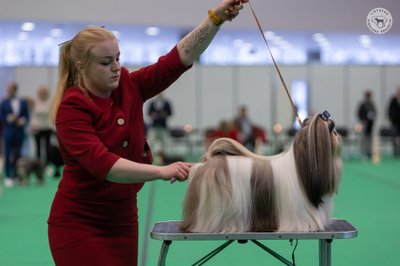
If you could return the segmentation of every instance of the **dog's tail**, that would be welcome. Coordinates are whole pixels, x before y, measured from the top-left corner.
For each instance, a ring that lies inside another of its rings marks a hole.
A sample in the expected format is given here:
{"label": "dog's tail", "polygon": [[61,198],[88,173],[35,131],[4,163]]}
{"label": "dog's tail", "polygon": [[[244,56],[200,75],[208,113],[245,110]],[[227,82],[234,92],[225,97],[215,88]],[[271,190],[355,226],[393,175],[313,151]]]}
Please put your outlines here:
{"label": "dog's tail", "polygon": [[211,144],[207,152],[203,157],[203,161],[206,161],[211,158],[217,155],[222,155],[243,156],[255,158],[263,157],[254,153],[249,150],[244,146],[238,142],[232,139],[228,138],[218,138]]}

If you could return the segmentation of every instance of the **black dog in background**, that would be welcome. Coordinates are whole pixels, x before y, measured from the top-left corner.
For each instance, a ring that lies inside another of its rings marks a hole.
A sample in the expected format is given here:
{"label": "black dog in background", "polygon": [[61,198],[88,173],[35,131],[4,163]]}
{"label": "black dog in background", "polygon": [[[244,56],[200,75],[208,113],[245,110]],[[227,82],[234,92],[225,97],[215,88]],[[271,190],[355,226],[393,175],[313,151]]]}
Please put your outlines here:
{"label": "black dog in background", "polygon": [[55,168],[54,177],[58,178],[59,177],[61,176],[60,169],[64,164],[63,158],[62,158],[60,150],[58,146],[54,144],[50,144],[47,150],[47,162],[48,164],[52,164]]}

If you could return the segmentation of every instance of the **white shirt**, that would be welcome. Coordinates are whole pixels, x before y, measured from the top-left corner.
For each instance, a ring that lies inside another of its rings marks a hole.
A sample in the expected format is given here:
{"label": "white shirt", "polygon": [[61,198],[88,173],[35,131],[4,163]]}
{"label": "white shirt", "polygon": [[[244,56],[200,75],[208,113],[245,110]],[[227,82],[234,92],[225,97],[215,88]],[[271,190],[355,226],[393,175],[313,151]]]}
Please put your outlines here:
{"label": "white shirt", "polygon": [[10,99],[11,107],[14,115],[17,116],[20,114],[20,105],[21,107],[20,99],[19,99],[15,97],[11,98],[13,99]]}

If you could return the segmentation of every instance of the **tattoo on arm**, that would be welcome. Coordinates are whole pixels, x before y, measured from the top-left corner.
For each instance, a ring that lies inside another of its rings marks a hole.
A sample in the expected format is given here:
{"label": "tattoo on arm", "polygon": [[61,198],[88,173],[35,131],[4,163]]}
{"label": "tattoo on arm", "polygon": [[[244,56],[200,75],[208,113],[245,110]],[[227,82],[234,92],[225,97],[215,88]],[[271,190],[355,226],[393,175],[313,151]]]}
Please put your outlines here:
{"label": "tattoo on arm", "polygon": [[203,43],[206,41],[209,34],[209,25],[206,25],[206,26],[197,30],[188,36],[187,40],[184,42],[182,48],[186,55],[190,54],[199,47]]}

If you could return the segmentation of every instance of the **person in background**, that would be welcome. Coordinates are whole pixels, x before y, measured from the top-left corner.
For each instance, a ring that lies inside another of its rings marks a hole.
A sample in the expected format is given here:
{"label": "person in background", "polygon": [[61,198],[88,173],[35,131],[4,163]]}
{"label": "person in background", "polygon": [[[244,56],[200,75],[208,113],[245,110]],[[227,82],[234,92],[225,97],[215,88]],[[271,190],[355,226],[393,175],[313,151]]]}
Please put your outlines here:
{"label": "person in background", "polygon": [[168,118],[173,115],[173,111],[172,106],[169,100],[165,98],[165,96],[161,93],[151,101],[148,110],[148,114],[152,122],[150,126],[152,134],[153,141],[152,146],[153,150],[156,146],[161,154],[165,149],[165,142],[167,137],[168,131]]}
{"label": "person in background", "polygon": [[18,90],[18,86],[16,82],[12,82],[7,85],[6,93],[7,91],[7,97],[0,103],[0,115],[3,126],[4,163],[5,185],[11,187],[18,183],[16,169],[16,161],[20,158],[24,141],[26,137],[25,128],[29,121],[29,111],[27,101],[17,96]]}
{"label": "person in background", "polygon": [[394,134],[393,137],[393,153],[394,157],[399,158],[400,156],[400,87],[398,87],[396,92],[394,96],[391,99],[389,103],[388,112],[388,116],[392,126]]}
{"label": "person in background", "polygon": [[61,151],[65,164],[60,182],[52,204],[48,220],[48,236],[51,253],[57,266],[105,265],[132,266],[137,265],[138,248],[138,221],[137,194],[145,182],[157,180],[174,181],[183,181],[187,179],[191,164],[180,161],[164,166],[153,165],[151,151],[145,137],[143,110],[143,103],[166,89],[191,67],[208,46],[224,22],[235,18],[248,0],[222,0],[215,9],[209,11],[207,18],[155,63],[132,72],[120,65],[120,52],[118,42],[113,33],[101,27],[88,27],[80,31],[70,40],[61,45],[58,83],[52,106],[51,117],[54,122]]}
{"label": "person in background", "polygon": [[225,120],[221,120],[219,124],[219,127],[214,131],[212,136],[213,140],[219,138],[230,138],[235,140],[239,142],[240,144],[241,140],[240,137],[240,133],[236,128],[232,122]]}
{"label": "person in background", "polygon": [[235,140],[241,143],[242,139],[241,141],[240,133],[237,129],[232,121],[229,121],[224,119],[219,122],[219,123],[217,128],[210,129],[206,131],[205,136],[205,142],[204,142],[206,151],[209,148],[213,141],[219,138],[230,138]]}
{"label": "person in background", "polygon": [[362,147],[361,147],[363,155],[370,159],[372,155],[372,136],[374,124],[375,120],[377,116],[377,111],[373,99],[372,90],[366,90],[364,94],[364,100],[359,104],[358,111],[358,117],[361,122],[363,126],[363,136]]}
{"label": "person in background", "polygon": [[36,158],[40,160],[46,164],[48,161],[47,151],[48,151],[50,143],[50,138],[53,132],[49,117],[51,102],[48,89],[46,86],[40,86],[37,91],[37,95],[33,102],[33,105],[31,113],[30,125],[30,129],[35,141],[36,154]]}
{"label": "person in background", "polygon": [[251,120],[248,115],[248,111],[246,105],[245,107],[244,105],[239,107],[238,113],[235,119],[234,120],[234,124],[236,128],[240,131],[240,135],[241,141],[245,147],[252,151],[254,150],[255,144],[255,138],[253,132],[253,124]]}

